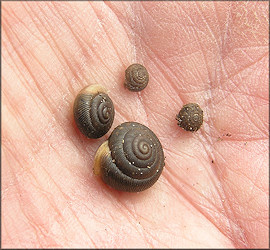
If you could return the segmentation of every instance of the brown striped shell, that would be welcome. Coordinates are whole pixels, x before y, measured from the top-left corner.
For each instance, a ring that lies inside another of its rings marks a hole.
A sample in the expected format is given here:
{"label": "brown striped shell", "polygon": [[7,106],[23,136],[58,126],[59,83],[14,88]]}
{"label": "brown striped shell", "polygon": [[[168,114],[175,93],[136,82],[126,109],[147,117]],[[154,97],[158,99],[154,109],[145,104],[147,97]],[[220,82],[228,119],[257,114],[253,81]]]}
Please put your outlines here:
{"label": "brown striped shell", "polygon": [[142,90],[147,86],[149,79],[149,75],[146,69],[143,65],[139,64],[132,64],[126,69],[125,74],[125,81],[124,83],[125,87],[131,91],[137,92]]}
{"label": "brown striped shell", "polygon": [[98,150],[95,157],[94,169],[94,173],[101,176],[102,180],[108,185],[117,190],[129,192],[139,192],[151,187],[156,182],[160,176],[164,166],[164,155],[162,146],[156,135],[148,128],[140,123],[132,122],[125,122],[114,129],[108,140],[103,143]]}
{"label": "brown striped shell", "polygon": [[108,95],[106,89],[100,85],[96,84],[97,85],[91,85],[84,88],[79,92],[74,102],[73,109],[74,118],[77,126],[84,135],[89,138],[100,138],[108,132],[112,125],[114,118],[115,113],[114,106],[112,101]]}
{"label": "brown striped shell", "polygon": [[183,128],[187,131],[189,131],[193,132],[198,130],[201,126],[203,122],[203,112],[199,105],[195,103],[191,103],[184,105],[176,117],[177,122],[178,121],[177,125]]}

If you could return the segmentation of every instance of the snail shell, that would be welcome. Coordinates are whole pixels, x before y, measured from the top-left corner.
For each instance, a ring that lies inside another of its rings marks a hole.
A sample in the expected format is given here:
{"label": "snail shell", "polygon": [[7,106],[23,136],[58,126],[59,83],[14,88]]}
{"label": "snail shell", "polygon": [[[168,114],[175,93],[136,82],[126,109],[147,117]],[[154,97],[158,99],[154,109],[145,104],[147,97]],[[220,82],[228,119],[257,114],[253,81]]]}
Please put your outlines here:
{"label": "snail shell", "polygon": [[178,120],[178,125],[183,128],[187,131],[191,131],[193,132],[198,130],[201,126],[203,122],[203,112],[199,105],[195,103],[191,103],[184,105],[176,117],[177,122]]}
{"label": "snail shell", "polygon": [[152,186],[158,179],[162,171],[165,164],[164,161],[164,155],[162,146],[156,135],[148,128],[140,123],[132,122],[127,122],[120,125],[114,129],[108,140],[103,143],[97,151],[95,158],[94,169],[94,173],[101,176],[102,180],[108,185],[120,191],[133,192],[137,192],[142,191]]}
{"label": "snail shell", "polygon": [[76,124],[79,129],[86,137],[91,138],[97,138],[101,137],[107,133],[111,127],[113,122],[115,113],[114,108],[113,102],[107,94],[105,88],[97,84],[95,85],[91,85],[84,88],[79,92],[74,102],[73,111],[74,117]]}
{"label": "snail shell", "polygon": [[132,64],[126,69],[125,74],[125,84],[124,82],[125,87],[129,89],[130,91],[134,91],[137,92],[142,90],[147,86],[149,79],[149,75],[146,69],[143,65],[139,64]]}

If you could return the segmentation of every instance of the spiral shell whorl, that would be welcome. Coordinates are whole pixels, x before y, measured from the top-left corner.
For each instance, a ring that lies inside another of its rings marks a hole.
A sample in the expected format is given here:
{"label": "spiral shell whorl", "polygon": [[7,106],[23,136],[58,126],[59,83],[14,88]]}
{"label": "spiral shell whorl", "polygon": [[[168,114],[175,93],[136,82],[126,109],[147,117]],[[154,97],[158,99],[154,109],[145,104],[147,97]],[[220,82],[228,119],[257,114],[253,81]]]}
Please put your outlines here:
{"label": "spiral shell whorl", "polygon": [[177,122],[178,120],[178,125],[183,128],[187,131],[189,131],[193,132],[198,130],[201,126],[203,122],[203,112],[199,105],[195,103],[188,103],[182,107],[180,111],[176,117]]}
{"label": "spiral shell whorl", "polygon": [[140,91],[144,89],[147,85],[149,80],[149,75],[146,69],[143,65],[137,64],[132,64],[126,69],[125,74],[125,86],[131,91]]}
{"label": "spiral shell whorl", "polygon": [[74,117],[76,123],[79,129],[83,134],[89,138],[97,138],[101,137],[106,134],[112,125],[114,118],[115,113],[113,103],[109,96],[106,94],[104,89],[98,85],[92,85],[82,90],[77,96],[75,100],[73,109]]}
{"label": "spiral shell whorl", "polygon": [[142,191],[152,186],[158,179],[164,167],[164,155],[162,147],[156,135],[147,127],[141,124],[133,122],[127,122],[117,126],[109,138],[108,142],[108,150],[105,157],[102,159],[100,171],[100,175],[104,182],[116,189],[129,192],[137,192]]}

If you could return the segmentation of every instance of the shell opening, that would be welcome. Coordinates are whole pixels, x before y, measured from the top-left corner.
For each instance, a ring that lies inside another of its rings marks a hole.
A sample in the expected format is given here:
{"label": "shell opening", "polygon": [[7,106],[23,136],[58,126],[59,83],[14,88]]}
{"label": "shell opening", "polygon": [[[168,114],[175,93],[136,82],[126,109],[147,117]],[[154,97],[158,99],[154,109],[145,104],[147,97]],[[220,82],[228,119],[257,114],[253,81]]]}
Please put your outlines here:
{"label": "shell opening", "polygon": [[95,175],[100,175],[101,170],[101,164],[104,157],[110,157],[111,153],[110,149],[109,151],[108,141],[105,141],[98,149],[95,156],[94,160],[94,164],[93,171]]}

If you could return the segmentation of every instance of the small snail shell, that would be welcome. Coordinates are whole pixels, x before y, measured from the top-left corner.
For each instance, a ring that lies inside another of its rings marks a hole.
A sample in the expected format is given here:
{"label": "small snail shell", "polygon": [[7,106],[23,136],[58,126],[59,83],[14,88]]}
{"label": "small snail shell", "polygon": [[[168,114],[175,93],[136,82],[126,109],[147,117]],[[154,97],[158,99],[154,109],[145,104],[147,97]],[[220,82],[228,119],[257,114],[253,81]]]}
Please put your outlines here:
{"label": "small snail shell", "polygon": [[147,85],[149,80],[149,75],[146,69],[143,65],[139,64],[132,64],[126,69],[125,74],[125,84],[124,82],[125,87],[129,89],[131,91],[135,91],[135,92],[143,90]]}
{"label": "small snail shell", "polygon": [[120,125],[114,129],[108,140],[103,143],[97,151],[95,158],[94,169],[94,173],[101,176],[102,180],[108,185],[120,191],[133,192],[137,192],[142,191],[152,186],[158,179],[162,171],[165,164],[164,161],[164,155],[161,143],[153,132],[148,128],[140,123],[132,122],[127,122]]}
{"label": "small snail shell", "polygon": [[184,105],[176,117],[177,122],[178,120],[178,125],[183,128],[187,131],[191,131],[193,132],[198,130],[201,126],[203,122],[203,112],[199,105],[195,103],[191,103]]}
{"label": "small snail shell", "polygon": [[107,94],[105,88],[97,84],[95,85],[91,85],[84,88],[79,92],[74,102],[73,109],[74,118],[77,126],[82,133],[89,138],[97,138],[101,137],[107,133],[111,127],[113,122],[115,113],[114,108],[113,102]]}

